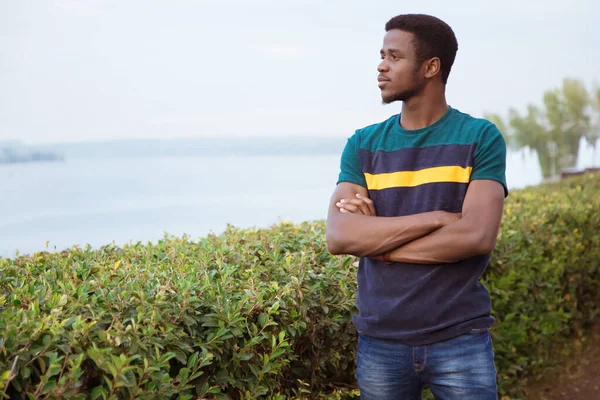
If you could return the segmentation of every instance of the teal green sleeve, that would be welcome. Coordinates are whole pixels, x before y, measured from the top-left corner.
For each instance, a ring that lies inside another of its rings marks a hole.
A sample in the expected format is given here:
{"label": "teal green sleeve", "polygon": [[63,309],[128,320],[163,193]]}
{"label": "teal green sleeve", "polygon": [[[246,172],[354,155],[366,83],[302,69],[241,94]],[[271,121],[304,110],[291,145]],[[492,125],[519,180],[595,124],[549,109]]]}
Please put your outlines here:
{"label": "teal green sleeve", "polygon": [[473,170],[471,176],[471,180],[494,180],[502,184],[505,192],[505,198],[508,194],[508,190],[506,180],[506,162],[507,148],[506,143],[500,131],[494,124],[490,124],[485,128],[477,145],[475,152]]}
{"label": "teal green sleeve", "polygon": [[337,183],[344,182],[350,182],[362,186],[366,188],[367,186],[365,178],[361,168],[360,161],[358,154],[358,149],[356,145],[356,135],[349,138],[343,151],[341,158],[339,179]]}

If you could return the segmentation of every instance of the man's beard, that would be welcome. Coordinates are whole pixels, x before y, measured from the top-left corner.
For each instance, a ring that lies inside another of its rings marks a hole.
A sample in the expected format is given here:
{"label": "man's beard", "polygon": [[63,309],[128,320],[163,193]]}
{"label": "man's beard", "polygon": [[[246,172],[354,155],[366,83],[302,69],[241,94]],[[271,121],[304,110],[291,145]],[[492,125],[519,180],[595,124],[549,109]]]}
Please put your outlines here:
{"label": "man's beard", "polygon": [[416,83],[410,88],[400,92],[394,93],[390,96],[386,98],[382,98],[382,104],[386,105],[398,101],[405,102],[409,100],[414,97],[421,92],[425,85],[424,81],[420,79],[418,74],[419,68],[415,68],[413,74],[412,81]]}
{"label": "man's beard", "polygon": [[408,101],[416,95],[421,91],[421,86],[416,86],[410,89],[400,92],[395,93],[388,97],[382,99],[382,104],[386,105],[397,101],[404,102]]}

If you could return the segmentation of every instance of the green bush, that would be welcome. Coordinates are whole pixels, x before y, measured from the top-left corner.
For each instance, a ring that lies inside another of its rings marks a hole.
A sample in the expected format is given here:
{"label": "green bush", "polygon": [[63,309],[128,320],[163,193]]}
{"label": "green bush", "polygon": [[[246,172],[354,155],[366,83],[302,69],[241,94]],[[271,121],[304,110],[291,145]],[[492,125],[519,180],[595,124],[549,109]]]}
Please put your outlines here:
{"label": "green bush", "polygon": [[[0,391],[7,398],[154,399],[357,398],[354,378],[356,335],[351,319],[355,312],[356,258],[329,255],[325,242],[325,223],[321,222],[299,224],[281,223],[269,229],[238,230],[230,227],[220,236],[211,235],[198,241],[167,236],[156,244],[137,244],[122,247],[107,246],[97,250],[75,248],[59,253],[43,252],[0,261]],[[596,318],[600,296],[600,177],[591,176],[514,192],[508,198],[500,239],[484,281],[491,293],[498,324],[492,329],[501,395],[520,396],[524,378],[548,361],[550,346],[564,342]]]}
{"label": "green bush", "polygon": [[574,178],[513,193],[505,208],[502,227],[492,261],[484,279],[492,297],[494,316],[499,320],[492,332],[499,374],[498,379],[501,393],[516,396],[522,396],[523,377],[536,373],[553,358],[552,351],[562,348],[575,337],[581,336],[588,325],[598,319],[600,298],[600,175],[589,174],[582,178]]}

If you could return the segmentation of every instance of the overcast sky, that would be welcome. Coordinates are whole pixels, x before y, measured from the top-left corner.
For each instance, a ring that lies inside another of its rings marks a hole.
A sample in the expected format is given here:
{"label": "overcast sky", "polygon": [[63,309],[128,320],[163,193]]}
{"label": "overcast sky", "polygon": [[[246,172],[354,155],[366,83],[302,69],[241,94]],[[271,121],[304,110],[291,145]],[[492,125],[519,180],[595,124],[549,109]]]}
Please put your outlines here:
{"label": "overcast sky", "polygon": [[101,140],[120,138],[167,138],[236,135],[305,135],[350,136],[356,129],[384,119],[400,110],[400,103],[382,106],[376,79],[385,22],[394,15],[412,12],[429,13],[442,18],[453,27],[459,42],[459,51],[450,78],[447,95],[450,105],[478,117],[485,111],[505,113],[509,107],[523,108],[528,102],[540,102],[543,91],[560,85],[564,77],[579,78],[590,86],[600,81],[600,2],[596,0],[530,0],[474,1],[282,0],[180,0],[0,0],[0,140],[20,140],[26,143]]}

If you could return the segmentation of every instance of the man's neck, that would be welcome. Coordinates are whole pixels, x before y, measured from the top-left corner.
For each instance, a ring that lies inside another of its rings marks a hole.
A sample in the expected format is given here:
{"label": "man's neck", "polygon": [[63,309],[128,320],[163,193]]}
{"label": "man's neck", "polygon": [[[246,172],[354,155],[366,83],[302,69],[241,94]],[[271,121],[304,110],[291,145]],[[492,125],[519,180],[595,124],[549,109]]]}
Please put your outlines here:
{"label": "man's neck", "polygon": [[445,98],[445,96],[439,96],[434,102],[430,98],[420,97],[413,98],[406,102],[403,102],[400,123],[403,129],[408,130],[415,130],[424,128],[431,125],[443,117],[449,108]]}

